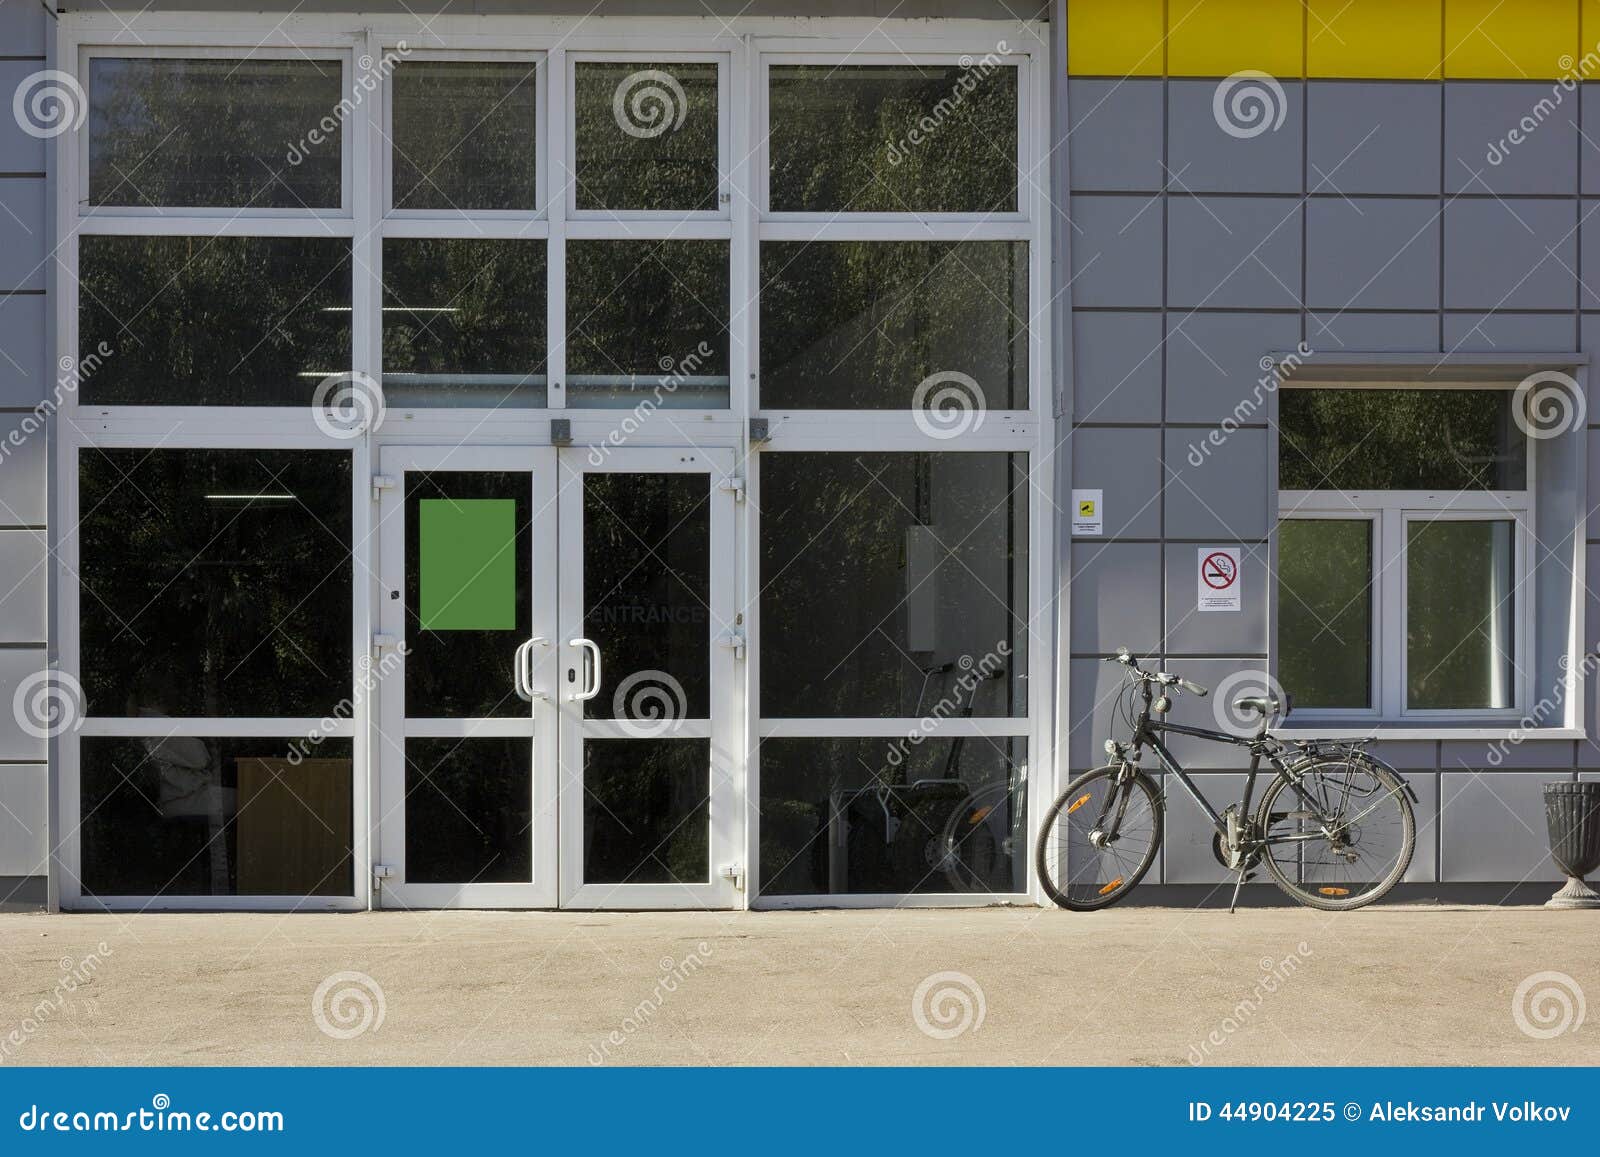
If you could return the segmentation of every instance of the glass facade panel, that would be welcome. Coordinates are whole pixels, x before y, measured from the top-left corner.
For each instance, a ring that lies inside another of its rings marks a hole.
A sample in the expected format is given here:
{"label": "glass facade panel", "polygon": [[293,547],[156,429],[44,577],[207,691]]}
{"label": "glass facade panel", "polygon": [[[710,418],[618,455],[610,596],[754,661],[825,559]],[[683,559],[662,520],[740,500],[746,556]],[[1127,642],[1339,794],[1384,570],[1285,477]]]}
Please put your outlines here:
{"label": "glass facade panel", "polygon": [[1514,564],[1515,525],[1509,520],[1437,520],[1415,520],[1409,524],[1406,569],[1407,601],[1407,706],[1412,709],[1508,709],[1516,703],[1516,642]]}
{"label": "glass facade panel", "polygon": [[714,63],[581,61],[574,64],[575,106],[575,203],[579,210],[713,211],[720,208],[718,68]]}
{"label": "glass facade panel", "polygon": [[1373,581],[1373,523],[1369,520],[1289,519],[1278,523],[1278,677],[1300,708],[1369,708],[1372,704]]}
{"label": "glass facade panel", "polygon": [[537,109],[540,63],[533,61],[465,61],[407,60],[396,65],[392,77],[392,197],[395,210],[537,210]]}

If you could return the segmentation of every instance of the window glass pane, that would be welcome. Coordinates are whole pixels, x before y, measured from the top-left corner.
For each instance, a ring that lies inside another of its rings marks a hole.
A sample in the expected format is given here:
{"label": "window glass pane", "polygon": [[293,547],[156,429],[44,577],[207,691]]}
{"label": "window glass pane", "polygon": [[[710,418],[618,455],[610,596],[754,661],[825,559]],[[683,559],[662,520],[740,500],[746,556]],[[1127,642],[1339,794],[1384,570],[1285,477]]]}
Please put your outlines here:
{"label": "window glass pane", "polygon": [[1285,489],[1519,490],[1526,486],[1526,439],[1511,417],[1512,391],[1440,389],[1286,389],[1279,392],[1280,486]]}
{"label": "window glass pane", "polygon": [[654,63],[634,62],[577,62],[574,67],[575,99],[575,190],[578,209],[707,211],[718,209],[719,171],[718,69],[716,63]]}
{"label": "window glass pane", "polygon": [[1509,708],[1515,705],[1514,524],[1508,520],[1417,520],[1408,523],[1407,582],[1407,706],[1413,709]]}
{"label": "window glass pane", "polygon": [[547,247],[543,241],[479,239],[389,239],[384,241],[383,382],[386,400],[393,404],[485,407],[512,406],[544,407],[547,403]]}
{"label": "window glass pane", "polygon": [[339,60],[97,58],[89,63],[91,107],[88,123],[89,205],[328,209],[341,205],[342,131],[337,111],[342,97],[342,69]]}
{"label": "window glass pane", "polygon": [[678,738],[588,740],[584,745],[584,882],[592,884],[704,883],[710,879],[709,850],[709,802],[711,755],[709,740]]}
{"label": "window glass pane", "polygon": [[768,242],[761,244],[761,397],[764,408],[903,409],[929,406],[950,378],[925,386],[931,375],[964,375],[981,409],[1026,409],[1028,402],[1028,246],[1020,242]]}
{"label": "window glass pane", "polygon": [[352,896],[352,743],[330,738],[313,745],[306,739],[178,737],[84,738],[81,742],[81,790],[82,882],[85,893],[97,896]]}
{"label": "window glass pane", "polygon": [[1021,717],[1027,714],[1027,455],[998,453],[789,453],[761,454],[761,704],[764,717]]}
{"label": "window glass pane", "polygon": [[532,876],[532,741],[528,738],[406,739],[405,872],[407,883],[474,883],[529,882]]}
{"label": "window glass pane", "polygon": [[81,640],[87,707],[90,715],[153,718],[190,716],[323,717],[352,694],[351,460],[348,451],[117,449],[86,448],[80,452]]}
{"label": "window glass pane", "polygon": [[1280,521],[1278,548],[1278,675],[1300,708],[1367,708],[1372,705],[1371,656],[1373,622],[1372,523],[1367,520],[1300,519]]}
{"label": "window glass pane", "polygon": [[660,241],[584,240],[567,243],[568,406],[631,408],[641,403],[668,408],[726,408],[729,403],[729,244],[724,241]]}
{"label": "window glass pane", "polygon": [[1026,742],[1019,738],[910,739],[894,738],[766,739],[760,747],[760,894],[767,896],[893,893],[1013,893],[1027,888]]}
{"label": "window glass pane", "polygon": [[533,210],[537,209],[536,162],[538,63],[531,61],[409,61],[398,64],[392,76],[392,137],[393,207],[398,210]]}
{"label": "window glass pane", "polygon": [[309,406],[322,378],[350,371],[351,242],[335,238],[83,236],[80,240],[80,365],[85,366],[79,395],[84,404]]}
{"label": "window glass pane", "polygon": [[776,212],[1015,212],[1018,205],[1018,71],[989,55],[968,65],[774,66],[770,74],[770,207]]}

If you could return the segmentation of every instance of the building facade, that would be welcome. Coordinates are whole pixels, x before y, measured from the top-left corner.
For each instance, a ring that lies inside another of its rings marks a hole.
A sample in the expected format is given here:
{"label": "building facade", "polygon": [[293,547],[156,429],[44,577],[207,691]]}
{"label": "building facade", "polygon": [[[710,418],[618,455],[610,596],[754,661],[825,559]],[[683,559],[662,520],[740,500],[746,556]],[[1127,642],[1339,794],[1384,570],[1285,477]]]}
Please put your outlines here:
{"label": "building facade", "polygon": [[[1281,685],[1298,696],[1289,734],[1370,735],[1418,791],[1418,851],[1408,880],[1430,894],[1550,880],[1539,785],[1597,767],[1586,682],[1589,293],[1582,258],[1600,170],[1582,120],[1600,13],[1587,4],[1371,3],[1006,3],[466,5],[418,16],[401,4],[57,8],[0,0],[15,123],[0,138],[0,418],[0,695],[0,893],[10,905],[91,908],[705,907],[1037,903],[1031,852],[1037,817],[1118,727],[1113,653],[1123,645],[1217,692],[1177,702],[1176,719],[1227,726],[1228,694]],[[1199,903],[1222,878],[1200,809],[1171,792],[1169,838],[1148,896]],[[1179,752],[1223,796],[1243,770],[1198,745]]]}

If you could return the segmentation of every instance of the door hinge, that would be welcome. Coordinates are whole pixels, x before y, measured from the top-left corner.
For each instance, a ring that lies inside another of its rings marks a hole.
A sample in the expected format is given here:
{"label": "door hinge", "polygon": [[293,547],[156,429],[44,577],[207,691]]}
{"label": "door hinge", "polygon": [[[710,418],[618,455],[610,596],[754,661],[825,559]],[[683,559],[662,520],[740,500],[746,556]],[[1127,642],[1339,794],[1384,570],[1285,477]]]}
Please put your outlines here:
{"label": "door hinge", "polygon": [[372,476],[372,499],[380,502],[383,491],[396,488],[397,482],[396,477],[379,474]]}
{"label": "door hinge", "polygon": [[732,492],[735,502],[743,502],[745,497],[745,481],[741,476],[729,475],[722,478],[718,485],[720,490]]}
{"label": "door hinge", "polygon": [[393,877],[395,873],[392,866],[384,864],[373,864],[372,869],[373,888],[382,889],[383,881]]}
{"label": "door hinge", "polygon": [[744,660],[746,653],[746,638],[744,632],[738,628],[721,635],[718,640],[719,646],[733,650],[735,660]]}
{"label": "door hinge", "polygon": [[373,635],[371,641],[371,651],[373,659],[380,659],[384,650],[395,648],[398,644],[397,638],[392,635],[380,633]]}
{"label": "door hinge", "polygon": [[743,892],[745,888],[744,870],[742,864],[736,863],[732,863],[721,866],[720,876],[731,881],[737,891]]}

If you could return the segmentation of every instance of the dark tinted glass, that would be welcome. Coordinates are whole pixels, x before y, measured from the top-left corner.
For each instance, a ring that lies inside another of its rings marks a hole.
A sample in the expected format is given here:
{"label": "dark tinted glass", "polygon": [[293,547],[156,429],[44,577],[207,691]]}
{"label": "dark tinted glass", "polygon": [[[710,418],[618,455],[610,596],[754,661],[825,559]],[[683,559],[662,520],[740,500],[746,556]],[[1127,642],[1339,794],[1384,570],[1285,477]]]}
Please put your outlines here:
{"label": "dark tinted glass", "polygon": [[480,739],[406,739],[405,870],[408,883],[442,883],[529,882],[532,877],[532,833],[531,738]]}
{"label": "dark tinted glass", "polygon": [[352,896],[352,745],[350,741],[154,736],[139,738],[83,738],[81,745],[82,884],[86,893],[99,896],[157,895]]}
{"label": "dark tinted glass", "polygon": [[1279,678],[1300,708],[1366,708],[1371,706],[1371,650],[1373,631],[1372,522],[1367,520],[1299,519],[1279,522],[1278,548]]}
{"label": "dark tinted glass", "polygon": [[760,892],[764,895],[805,895],[895,893],[1015,893],[1027,887],[1028,842],[1026,817],[1025,740],[998,738],[937,739],[894,738],[766,739],[760,749]]}
{"label": "dark tinted glass", "polygon": [[410,61],[400,63],[393,72],[393,207],[402,210],[536,210],[537,65],[533,62]]}
{"label": "dark tinted glass", "polygon": [[337,115],[343,93],[340,61],[296,59],[93,58],[90,64],[89,203],[93,205],[328,209],[340,207],[342,119]]}
{"label": "dark tinted glass", "polygon": [[1026,680],[1028,496],[1026,455],[997,453],[768,453],[760,455],[761,706],[764,717],[921,717],[925,715],[1019,717],[1027,713]]}
{"label": "dark tinted glass", "polygon": [[89,714],[104,716],[292,716],[322,718],[352,694],[351,460],[348,452],[287,450],[84,449],[80,451],[81,643]]}
{"label": "dark tinted glass", "polygon": [[575,66],[575,190],[578,209],[694,211],[719,209],[719,138],[717,65],[710,63],[577,62]]}
{"label": "dark tinted glass", "polygon": [[588,718],[625,718],[647,724],[655,720],[710,717],[709,662],[710,640],[710,532],[709,479],[703,474],[590,473],[584,476],[584,635],[598,644],[603,656],[601,693],[584,704]]}
{"label": "dark tinted glass", "polygon": [[547,402],[546,244],[541,241],[473,239],[389,239],[384,242],[383,386],[390,404],[494,407],[503,405],[543,407]]}
{"label": "dark tinted glass", "polygon": [[349,240],[330,238],[84,236],[80,240],[80,362],[96,366],[83,377],[80,397],[83,404],[309,406],[321,379],[351,370],[351,271]]}
{"label": "dark tinted glass", "polygon": [[1017,71],[989,55],[968,65],[774,66],[770,78],[770,202],[772,211],[847,212],[1011,212],[1017,209]]}
{"label": "dark tinted glass", "polygon": [[728,404],[729,342],[729,243],[722,241],[660,241],[578,240],[567,244],[568,405],[629,408],[648,400],[658,406],[725,408]]}
{"label": "dark tinted glass", "polygon": [[592,739],[584,744],[584,882],[592,884],[704,883],[710,880],[709,847],[710,742],[703,739]]}
{"label": "dark tinted glass", "polygon": [[980,409],[1026,409],[1028,400],[1028,249],[1022,242],[764,242],[761,246],[761,400],[764,407],[843,409],[906,409],[923,402],[917,390],[931,375],[959,373],[976,382]]}
{"label": "dark tinted glass", "polygon": [[1412,709],[1505,709],[1515,705],[1517,697],[1514,561],[1515,525],[1510,519],[1460,520],[1412,520],[1407,527],[1406,583],[1407,597],[1407,706]]}
{"label": "dark tinted glass", "polygon": [[[518,647],[532,635],[531,475],[525,472],[439,472],[406,473],[406,605],[407,611],[406,714],[414,718],[527,717],[531,708],[514,690],[512,667]],[[455,613],[467,608],[449,605],[434,623],[423,620],[423,559],[441,547],[423,542],[422,502],[462,503],[488,500],[514,502],[511,541],[490,551],[489,564],[508,569],[515,589],[510,621],[498,626],[463,628]]]}
{"label": "dark tinted glass", "polygon": [[1526,487],[1526,439],[1511,417],[1512,391],[1449,389],[1362,389],[1286,389],[1279,392],[1280,487],[1284,489],[1363,490],[1514,490]]}

